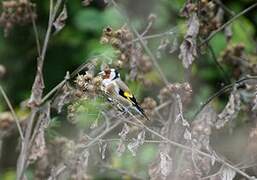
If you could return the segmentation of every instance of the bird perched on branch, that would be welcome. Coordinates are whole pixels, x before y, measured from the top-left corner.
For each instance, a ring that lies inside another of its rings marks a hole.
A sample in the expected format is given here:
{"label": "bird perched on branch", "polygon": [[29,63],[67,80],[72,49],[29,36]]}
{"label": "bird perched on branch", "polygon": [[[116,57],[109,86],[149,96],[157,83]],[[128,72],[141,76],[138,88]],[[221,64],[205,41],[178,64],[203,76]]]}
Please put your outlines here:
{"label": "bird perched on branch", "polygon": [[111,102],[113,98],[117,100],[124,108],[131,107],[134,108],[134,109],[148,120],[150,119],[145,115],[145,114],[143,109],[141,108],[136,99],[126,84],[122,81],[120,77],[120,73],[115,69],[111,68],[112,69],[107,69],[100,72],[99,74],[102,78],[102,89],[106,94],[110,95],[109,101],[110,100]]}

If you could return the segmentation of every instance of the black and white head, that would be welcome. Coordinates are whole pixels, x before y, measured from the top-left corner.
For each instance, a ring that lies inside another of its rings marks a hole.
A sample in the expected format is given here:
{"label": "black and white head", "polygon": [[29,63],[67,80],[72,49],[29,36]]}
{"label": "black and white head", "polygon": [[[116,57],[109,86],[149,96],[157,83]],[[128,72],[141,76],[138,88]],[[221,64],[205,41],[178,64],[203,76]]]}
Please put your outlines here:
{"label": "black and white head", "polygon": [[108,80],[114,80],[118,78],[120,78],[120,74],[119,73],[116,69],[112,68],[111,69],[107,69],[103,71],[102,71],[98,74],[101,75],[104,81],[105,79]]}

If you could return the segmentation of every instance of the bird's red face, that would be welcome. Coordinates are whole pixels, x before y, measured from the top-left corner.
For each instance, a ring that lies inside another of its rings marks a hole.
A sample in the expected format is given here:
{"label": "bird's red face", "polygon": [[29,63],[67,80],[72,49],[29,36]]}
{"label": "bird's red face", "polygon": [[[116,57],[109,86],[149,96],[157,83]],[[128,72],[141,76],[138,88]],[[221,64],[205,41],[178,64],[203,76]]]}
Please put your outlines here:
{"label": "bird's red face", "polygon": [[109,79],[111,74],[111,70],[110,69],[106,69],[97,74],[99,75],[103,78],[101,79]]}
{"label": "bird's red face", "polygon": [[119,74],[115,69],[111,68],[112,69],[107,69],[99,73],[99,75],[101,75],[104,80],[107,79],[113,80],[121,76]]}
{"label": "bird's red face", "polygon": [[110,78],[111,70],[109,69],[103,71],[103,77],[102,75],[103,79],[109,79]]}

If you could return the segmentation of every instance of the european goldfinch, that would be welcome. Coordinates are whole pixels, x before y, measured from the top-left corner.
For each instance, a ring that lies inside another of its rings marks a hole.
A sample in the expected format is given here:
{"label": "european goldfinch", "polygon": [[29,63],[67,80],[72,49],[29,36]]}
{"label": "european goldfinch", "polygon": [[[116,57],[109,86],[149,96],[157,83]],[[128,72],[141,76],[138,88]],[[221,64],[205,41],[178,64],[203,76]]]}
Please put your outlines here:
{"label": "european goldfinch", "polygon": [[101,75],[103,80],[102,81],[102,85],[101,89],[107,94],[114,98],[125,107],[132,107],[147,119],[149,118],[145,115],[145,114],[143,109],[141,108],[133,94],[131,92],[127,85],[121,80],[119,72],[115,69],[111,68],[112,69],[107,69],[103,71],[102,71],[98,74]]}

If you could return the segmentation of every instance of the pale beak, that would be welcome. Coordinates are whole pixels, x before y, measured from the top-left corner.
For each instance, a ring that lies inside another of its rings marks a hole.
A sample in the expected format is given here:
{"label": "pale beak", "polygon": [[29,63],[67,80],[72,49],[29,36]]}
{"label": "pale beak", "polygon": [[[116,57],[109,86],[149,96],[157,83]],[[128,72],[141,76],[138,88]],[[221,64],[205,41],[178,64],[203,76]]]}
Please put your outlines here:
{"label": "pale beak", "polygon": [[98,75],[103,76],[105,73],[106,72],[102,71],[98,73]]}

